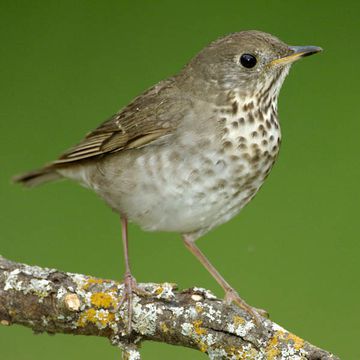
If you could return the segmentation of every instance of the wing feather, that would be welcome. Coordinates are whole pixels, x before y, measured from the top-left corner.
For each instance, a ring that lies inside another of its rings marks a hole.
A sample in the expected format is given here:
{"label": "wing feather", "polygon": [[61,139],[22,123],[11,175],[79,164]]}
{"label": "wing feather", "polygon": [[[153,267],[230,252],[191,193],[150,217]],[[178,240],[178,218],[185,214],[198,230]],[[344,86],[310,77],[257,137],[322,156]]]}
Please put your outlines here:
{"label": "wing feather", "polygon": [[114,152],[120,151],[124,149],[132,149],[145,146],[166,135],[172,133],[183,115],[181,109],[187,108],[180,103],[185,99],[173,99],[176,95],[172,85],[174,79],[171,78],[156,85],[138,97],[126,107],[104,122],[99,127],[87,134],[85,138],[78,144],[66,151],[52,164],[55,165],[67,164]]}

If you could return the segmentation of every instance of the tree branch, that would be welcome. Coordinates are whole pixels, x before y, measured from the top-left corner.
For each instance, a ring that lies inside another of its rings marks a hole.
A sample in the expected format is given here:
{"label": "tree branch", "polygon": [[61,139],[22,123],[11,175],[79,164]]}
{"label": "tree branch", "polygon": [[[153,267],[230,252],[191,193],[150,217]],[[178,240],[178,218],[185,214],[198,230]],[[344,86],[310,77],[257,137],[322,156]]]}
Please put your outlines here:
{"label": "tree branch", "polygon": [[142,341],[151,340],[189,347],[207,353],[210,359],[248,359],[335,360],[337,357],[312,345],[269,320],[264,320],[260,326],[254,323],[249,315],[234,305],[228,306],[205,289],[197,288],[177,292],[175,284],[139,284],[142,288],[152,295],[134,295],[132,330],[131,336],[126,335],[127,321],[126,305],[118,308],[122,295],[123,285],[115,281],[101,279],[79,274],[67,273],[56,270],[26,265],[10,261],[0,256],[0,324],[5,325],[18,324],[31,328],[34,332],[62,333],[78,335],[94,335],[108,338],[112,344],[123,349],[123,359],[140,360],[138,348]]}

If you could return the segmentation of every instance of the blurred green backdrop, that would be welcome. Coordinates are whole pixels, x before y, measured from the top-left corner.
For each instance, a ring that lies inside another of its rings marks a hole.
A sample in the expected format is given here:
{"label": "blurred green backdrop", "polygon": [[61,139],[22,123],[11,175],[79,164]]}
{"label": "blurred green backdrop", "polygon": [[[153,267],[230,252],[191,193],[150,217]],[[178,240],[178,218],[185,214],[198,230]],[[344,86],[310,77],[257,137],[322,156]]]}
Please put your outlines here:
{"label": "blurred green backdrop", "polygon": [[[282,1],[91,1],[87,0],[39,1],[2,0],[0,4],[1,86],[0,111],[0,193],[1,254],[14,260],[109,278],[121,279],[123,270],[122,251],[118,218],[92,193],[71,182],[59,182],[28,191],[10,183],[11,175],[37,167],[52,159],[149,86],[176,72],[198,51],[210,41],[224,34],[245,29],[257,29],[269,32],[294,45],[318,45],[325,49],[324,53],[299,62],[293,68],[282,90],[279,107],[283,134],[282,150],[277,164],[261,192],[240,215],[200,240],[199,245],[234,287],[253,305],[267,309],[274,320],[308,340],[349,360],[360,358],[358,343],[359,311],[359,142],[360,124],[359,108],[359,2],[315,1],[288,2]],[[223,295],[213,280],[185,248],[176,234],[142,233],[136,226],[130,226],[131,256],[135,276],[141,281],[176,281],[180,287],[203,286]],[[119,352],[104,339],[66,336],[34,336],[29,329],[15,326],[0,329],[1,358],[18,360],[47,359],[119,359]],[[145,342],[143,349],[144,359],[206,359],[205,355],[186,349]]]}

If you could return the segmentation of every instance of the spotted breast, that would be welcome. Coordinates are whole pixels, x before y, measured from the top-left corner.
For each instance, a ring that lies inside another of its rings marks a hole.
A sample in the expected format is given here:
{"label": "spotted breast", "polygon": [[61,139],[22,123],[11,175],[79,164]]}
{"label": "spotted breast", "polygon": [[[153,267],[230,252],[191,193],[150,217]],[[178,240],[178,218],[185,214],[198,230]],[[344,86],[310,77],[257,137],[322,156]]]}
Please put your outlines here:
{"label": "spotted breast", "polygon": [[272,97],[259,92],[258,97],[250,96],[240,97],[237,90],[228,92],[229,105],[218,109],[219,125],[222,130],[222,148],[224,167],[224,171],[229,173],[223,176],[227,179],[223,194],[227,200],[227,204],[220,212],[215,226],[227,221],[239,212],[255,195],[270,172],[278,154],[281,141],[281,132],[277,114],[276,91]]}

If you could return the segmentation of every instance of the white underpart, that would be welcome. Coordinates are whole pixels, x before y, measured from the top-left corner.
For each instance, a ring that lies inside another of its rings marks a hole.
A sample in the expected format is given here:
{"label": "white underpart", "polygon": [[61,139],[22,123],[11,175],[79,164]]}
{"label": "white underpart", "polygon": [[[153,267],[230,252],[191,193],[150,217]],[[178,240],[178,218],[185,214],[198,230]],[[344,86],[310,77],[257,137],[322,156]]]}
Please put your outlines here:
{"label": "white underpart", "polygon": [[[228,115],[225,125],[231,129],[223,140],[231,141],[234,145],[232,150],[219,155],[219,149],[216,145],[205,149],[203,153],[198,153],[198,139],[188,136],[182,140],[183,153],[182,160],[178,162],[175,168],[171,158],[174,149],[149,151],[137,159],[134,166],[138,168],[138,174],[142,179],[142,183],[131,196],[123,198],[123,205],[132,220],[141,225],[144,229],[153,231],[157,230],[189,233],[201,229],[205,231],[227,221],[237,214],[250,199],[245,200],[261,186],[264,180],[262,176],[257,177],[247,186],[253,190],[245,189],[233,198],[239,189],[229,188],[225,185],[224,189],[216,191],[211,190],[223,181],[227,184],[237,177],[244,175],[250,175],[255,171],[246,159],[240,159],[236,162],[230,160],[231,155],[240,155],[237,146],[239,136],[251,138],[251,133],[257,130],[259,123],[250,124],[246,121],[244,125],[232,130],[232,123],[242,117],[247,117],[239,108],[239,112],[236,116]],[[264,146],[260,143],[265,139],[262,135],[252,139],[250,145],[256,143],[262,150],[271,152],[280,135],[280,130],[272,126],[267,132],[268,145]],[[269,164],[265,162],[259,164],[259,169],[264,173]],[[245,101],[238,99],[240,108]],[[207,169],[213,172],[211,176],[206,174]],[[161,171],[157,172],[160,162]],[[210,139],[210,141],[215,143],[215,139]],[[149,168],[154,170],[149,174]],[[244,168],[240,173],[238,168]],[[132,205],[136,202],[136,208]],[[269,140],[272,135],[273,141]]]}
{"label": "white underpart", "polygon": [[[120,153],[101,164],[101,172],[107,172],[106,180],[113,188],[108,193],[105,185],[94,179],[94,173],[99,172],[96,167],[78,169],[76,178],[99,193],[111,207],[123,214],[146,230],[155,231],[167,231],[185,233],[194,233],[193,239],[232,218],[250,201],[264,181],[265,174],[273,162],[264,158],[254,167],[249,160],[243,157],[244,151],[239,149],[239,137],[247,138],[250,157],[255,155],[251,147],[256,143],[261,150],[261,154],[267,152],[276,157],[280,135],[280,128],[272,124],[271,128],[266,127],[266,122],[271,120],[271,112],[276,112],[276,108],[264,113],[263,122],[257,120],[252,123],[247,120],[248,114],[243,105],[254,101],[253,97],[236,97],[232,99],[238,103],[238,110],[235,115],[229,111],[217,114],[217,120],[214,117],[214,106],[209,104],[203,105],[197,116],[201,116],[201,111],[206,111],[205,118],[212,122],[217,121],[221,117],[226,119],[220,125],[229,129],[220,140],[211,127],[207,132],[206,126],[201,132],[187,130],[170,145],[164,146],[147,146],[131,164]],[[272,88],[271,95],[276,97],[288,71],[284,71]],[[264,124],[267,135],[251,136],[254,131],[258,131],[259,124]],[[221,153],[222,145],[226,140],[234,145]],[[234,128],[233,122],[245,117],[245,122]],[[243,188],[241,184],[247,177],[254,177]],[[194,117],[183,118],[183,124],[194,121]],[[124,172],[114,171],[125,167]],[[234,93],[238,95],[238,90],[234,88]],[[238,156],[238,160],[233,160],[234,156]],[[256,102],[253,111],[257,110]],[[272,149],[276,144],[277,150]]]}
{"label": "white underpart", "polygon": [[[254,170],[246,159],[240,159],[237,164],[231,164],[230,156],[240,154],[235,145],[233,151],[229,151],[219,158],[219,149],[215,147],[204,150],[205,154],[198,154],[196,150],[199,144],[195,134],[193,138],[188,134],[182,141],[184,152],[188,151],[192,166],[189,167],[188,157],[184,154],[184,160],[179,162],[175,172],[170,161],[171,150],[156,154],[145,154],[136,161],[140,169],[150,166],[156,169],[159,158],[163,166],[163,173],[159,175],[160,191],[158,202],[154,204],[154,197],[151,192],[138,194],[137,202],[145,204],[144,209],[150,209],[148,216],[144,216],[145,212],[139,212],[137,217],[134,212],[134,221],[140,224],[146,230],[157,230],[187,233],[199,230],[198,236],[210,229],[227,221],[236,215],[250,200],[245,200],[250,195],[250,190],[245,190],[236,196],[232,197],[237,190],[231,189],[215,192],[209,190],[223,180],[233,179],[241,175],[238,171],[239,165],[244,167],[243,174],[252,174]],[[237,96],[236,100],[240,106],[237,115],[226,114],[226,125],[231,131],[223,137],[223,141],[227,140],[237,145],[239,136],[251,138],[251,133],[257,130],[259,122],[255,121],[252,125],[247,121],[236,129],[232,129],[232,123],[242,117],[246,118],[247,114],[241,107],[246,103],[251,103],[252,98],[241,98]],[[264,151],[271,153],[274,145],[278,145],[278,140],[281,136],[280,129],[272,125],[271,129],[266,129],[267,133],[266,137],[260,136],[252,139],[251,144],[256,143]],[[284,71],[271,91],[271,96],[277,96],[288,71]],[[207,170],[203,160],[211,162],[214,176],[202,176],[200,181],[195,181],[198,177],[198,172],[202,173]],[[265,180],[262,175],[253,180],[251,187],[256,188],[255,194]],[[263,161],[259,166],[259,170],[265,171],[269,164]],[[264,117],[264,124],[270,120],[270,110]],[[262,145],[264,138],[269,142],[266,146]],[[211,142],[217,142],[209,134]],[[277,102],[275,100],[274,105],[276,111]],[[148,174],[143,174],[145,178]]]}

